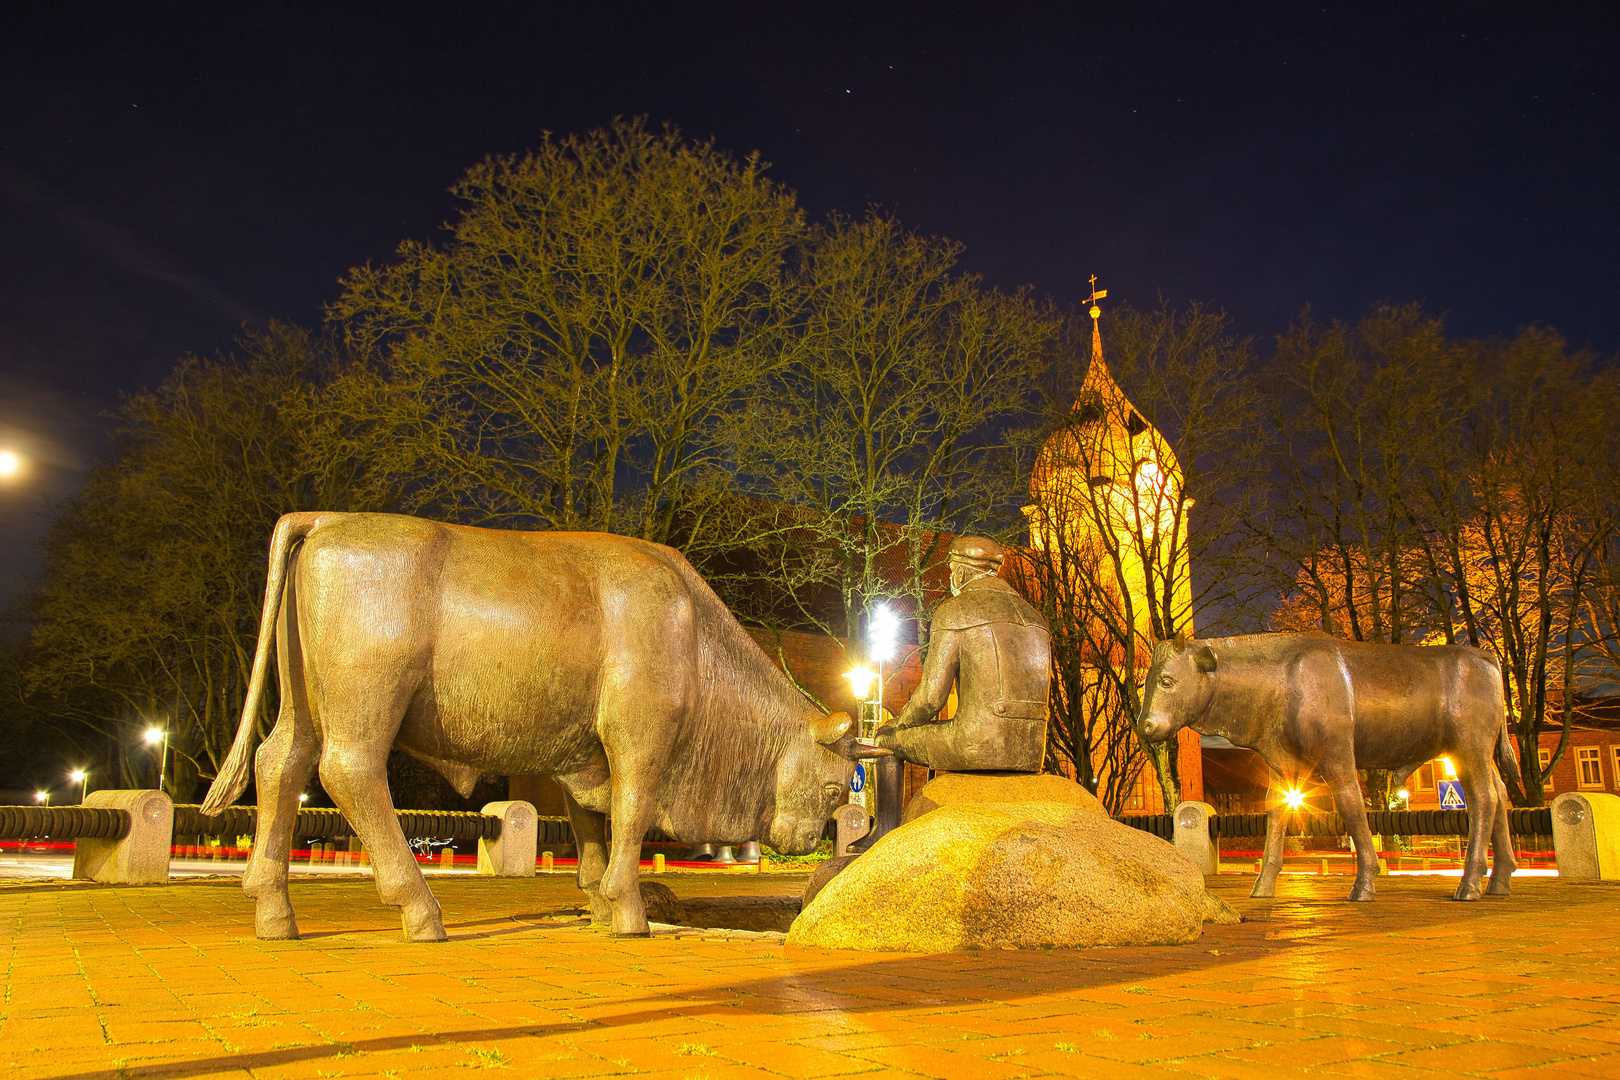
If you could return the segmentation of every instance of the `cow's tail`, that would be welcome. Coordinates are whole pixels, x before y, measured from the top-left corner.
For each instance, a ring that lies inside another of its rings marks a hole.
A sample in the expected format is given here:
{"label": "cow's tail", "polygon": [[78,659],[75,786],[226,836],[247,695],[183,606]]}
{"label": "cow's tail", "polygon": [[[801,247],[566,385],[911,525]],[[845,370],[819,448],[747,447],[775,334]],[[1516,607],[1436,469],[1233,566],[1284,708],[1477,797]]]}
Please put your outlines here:
{"label": "cow's tail", "polygon": [[246,787],[249,779],[257,717],[261,706],[278,616],[282,601],[289,555],[293,545],[308,536],[321,524],[337,516],[329,513],[295,513],[282,516],[277,522],[270,541],[266,590],[250,682],[234,742],[200,808],[202,815],[215,815],[235,801]]}
{"label": "cow's tail", "polygon": [[1498,712],[1502,719],[1499,728],[1494,751],[1496,763],[1503,777],[1517,779],[1520,775],[1520,762],[1508,729],[1505,690],[1503,683],[1500,662],[1493,653],[1479,649],[1480,655],[1490,664],[1494,677],[1494,685],[1498,702]]}
{"label": "cow's tail", "polygon": [[1518,778],[1521,774],[1518,756],[1509,733],[1505,715],[1497,737],[1495,752],[1497,764],[1504,777]]}

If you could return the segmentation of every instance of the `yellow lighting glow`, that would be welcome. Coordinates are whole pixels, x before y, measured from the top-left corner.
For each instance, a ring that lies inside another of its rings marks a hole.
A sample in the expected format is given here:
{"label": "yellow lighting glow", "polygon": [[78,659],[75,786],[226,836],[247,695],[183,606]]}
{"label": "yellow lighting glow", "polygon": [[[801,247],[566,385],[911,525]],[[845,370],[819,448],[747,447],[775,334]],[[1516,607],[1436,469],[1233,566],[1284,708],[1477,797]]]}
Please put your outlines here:
{"label": "yellow lighting glow", "polygon": [[1442,757],[1440,760],[1446,779],[1455,779],[1457,776],[1454,765],[1449,757]]}
{"label": "yellow lighting glow", "polygon": [[49,797],[48,792],[42,791],[38,791],[36,794],[36,801],[42,803],[46,803]]}
{"label": "yellow lighting glow", "polygon": [[164,732],[160,729],[156,727],[151,727],[146,730],[144,737],[146,743],[150,745],[154,745],[164,740]]}
{"label": "yellow lighting glow", "polygon": [[11,450],[0,450],[0,478],[9,478],[20,474],[23,466],[23,460],[19,454]]}
{"label": "yellow lighting glow", "polygon": [[864,667],[858,667],[848,672],[844,673],[843,677],[851,680],[853,693],[856,701],[867,701],[873,684],[878,677],[872,672]]}
{"label": "yellow lighting glow", "polygon": [[83,770],[74,770],[69,775],[70,780],[75,783],[80,783],[84,780],[86,775]]}
{"label": "yellow lighting glow", "polygon": [[1303,791],[1297,788],[1290,788],[1284,792],[1284,800],[1287,806],[1292,809],[1297,809],[1304,805],[1305,797]]}
{"label": "yellow lighting glow", "polygon": [[301,793],[299,797],[300,804],[308,801],[309,796],[305,793]]}

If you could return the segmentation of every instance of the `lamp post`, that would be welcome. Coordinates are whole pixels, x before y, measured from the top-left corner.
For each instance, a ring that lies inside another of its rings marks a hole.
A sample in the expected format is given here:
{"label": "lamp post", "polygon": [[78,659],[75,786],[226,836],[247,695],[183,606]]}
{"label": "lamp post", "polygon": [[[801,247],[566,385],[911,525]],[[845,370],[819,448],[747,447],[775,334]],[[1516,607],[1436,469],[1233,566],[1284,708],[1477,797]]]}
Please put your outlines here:
{"label": "lamp post", "polygon": [[147,729],[144,737],[147,745],[157,745],[161,742],[160,759],[160,773],[158,790],[163,791],[166,774],[166,761],[167,755],[168,733],[165,729],[160,729],[154,726]]}
{"label": "lamp post", "polygon": [[50,793],[44,790],[36,791],[36,801],[47,807],[49,806]]}
{"label": "lamp post", "polygon": [[69,777],[70,781],[81,785],[81,805],[87,800],[87,783],[88,775],[87,770],[77,769],[70,772]]}

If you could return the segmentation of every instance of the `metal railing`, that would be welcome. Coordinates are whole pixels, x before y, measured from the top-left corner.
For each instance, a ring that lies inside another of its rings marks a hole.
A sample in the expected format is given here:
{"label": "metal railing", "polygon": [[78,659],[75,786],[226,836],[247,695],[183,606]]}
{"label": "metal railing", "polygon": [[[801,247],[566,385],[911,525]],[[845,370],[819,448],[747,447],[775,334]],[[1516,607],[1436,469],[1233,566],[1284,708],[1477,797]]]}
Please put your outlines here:
{"label": "metal railing", "polygon": [[[1419,810],[1415,811],[1369,811],[1367,815],[1369,830],[1375,834],[1414,836],[1467,836],[1469,829],[1469,811]],[[1211,838],[1264,838],[1267,830],[1267,815],[1263,813],[1213,814],[1208,820]],[[1297,812],[1288,817],[1286,836],[1339,837],[1346,835],[1343,817],[1336,812]],[[1508,814],[1510,832],[1517,835],[1546,836],[1553,834],[1551,807],[1527,808],[1510,808]],[[1169,840],[1174,838],[1174,816],[1170,814],[1124,815],[1116,819],[1126,825]]]}

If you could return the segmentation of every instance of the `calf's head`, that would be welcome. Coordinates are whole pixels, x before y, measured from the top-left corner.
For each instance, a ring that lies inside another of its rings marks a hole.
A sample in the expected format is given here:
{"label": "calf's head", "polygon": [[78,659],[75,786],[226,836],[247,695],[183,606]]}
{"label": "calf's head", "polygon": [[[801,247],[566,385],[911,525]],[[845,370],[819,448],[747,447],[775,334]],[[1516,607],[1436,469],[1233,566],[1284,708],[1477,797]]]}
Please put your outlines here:
{"label": "calf's head", "polygon": [[793,738],[778,761],[773,815],[767,839],[772,848],[784,854],[807,854],[816,848],[827,820],[846,795],[854,775],[854,758],[859,755],[854,738],[854,724],[848,714],[838,712],[811,720],[802,737]]}
{"label": "calf's head", "polygon": [[1180,637],[1156,644],[1144,688],[1141,712],[1136,720],[1136,731],[1144,741],[1156,743],[1169,739],[1181,728],[1199,719],[1208,709],[1213,691],[1214,674],[1218,665],[1215,653],[1209,646]]}

